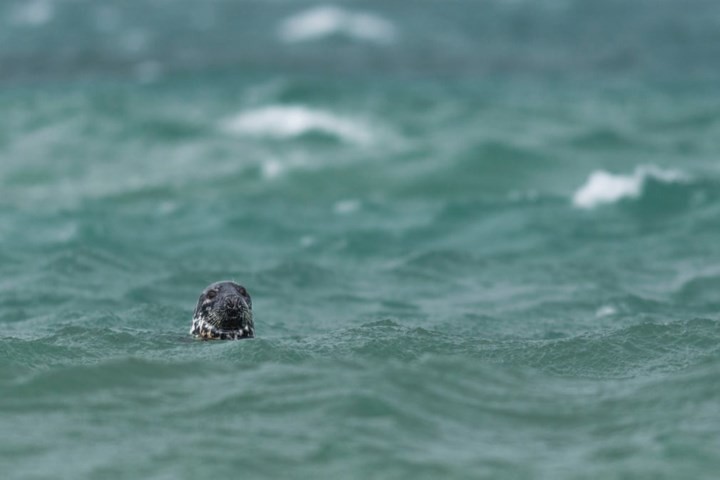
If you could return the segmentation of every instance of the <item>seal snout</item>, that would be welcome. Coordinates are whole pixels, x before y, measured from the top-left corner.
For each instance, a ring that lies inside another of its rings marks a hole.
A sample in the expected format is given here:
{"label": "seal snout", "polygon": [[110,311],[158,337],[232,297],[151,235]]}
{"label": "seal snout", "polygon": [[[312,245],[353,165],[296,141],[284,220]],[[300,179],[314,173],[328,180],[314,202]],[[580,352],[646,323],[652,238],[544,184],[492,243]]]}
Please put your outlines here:
{"label": "seal snout", "polygon": [[221,315],[220,328],[227,330],[238,330],[244,326],[245,314],[247,310],[247,306],[243,298],[239,296],[231,296],[227,297],[219,308],[222,314]]}
{"label": "seal snout", "polygon": [[244,300],[241,296],[237,295],[238,296],[233,296],[226,298],[224,304],[224,308],[230,313],[238,313],[246,309],[247,306]]}

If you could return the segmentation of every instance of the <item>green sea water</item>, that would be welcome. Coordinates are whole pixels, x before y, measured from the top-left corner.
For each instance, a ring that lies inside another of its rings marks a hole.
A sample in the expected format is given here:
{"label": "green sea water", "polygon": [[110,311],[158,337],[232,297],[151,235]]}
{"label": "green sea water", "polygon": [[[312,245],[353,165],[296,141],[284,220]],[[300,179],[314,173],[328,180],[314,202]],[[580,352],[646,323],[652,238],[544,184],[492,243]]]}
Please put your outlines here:
{"label": "green sea water", "polygon": [[[332,5],[293,1],[5,1],[0,10],[0,479],[383,478],[602,479],[717,478],[720,471],[720,36],[720,6],[710,1],[494,1],[342,2]],[[228,278],[244,284],[254,299],[255,340],[203,342],[189,337],[191,313],[204,286]]]}

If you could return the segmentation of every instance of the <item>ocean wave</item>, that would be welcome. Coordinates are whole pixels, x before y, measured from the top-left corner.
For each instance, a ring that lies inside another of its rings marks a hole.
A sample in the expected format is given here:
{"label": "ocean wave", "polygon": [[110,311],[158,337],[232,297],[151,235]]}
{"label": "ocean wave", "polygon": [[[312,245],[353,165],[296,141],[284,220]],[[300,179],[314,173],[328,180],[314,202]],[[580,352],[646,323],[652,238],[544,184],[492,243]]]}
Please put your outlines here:
{"label": "ocean wave", "polygon": [[367,13],[350,11],[334,6],[320,6],[299,13],[283,21],[279,28],[279,35],[282,40],[288,43],[296,43],[321,39],[337,35],[346,37],[356,40],[377,43],[391,43],[396,36],[396,29],[392,23],[376,15]]}
{"label": "ocean wave", "polygon": [[389,270],[393,273],[405,277],[422,277],[430,279],[439,279],[444,282],[452,283],[452,279],[460,272],[467,271],[475,272],[482,268],[483,262],[473,254],[463,251],[435,249],[411,255],[393,265]]}
{"label": "ocean wave", "polygon": [[683,173],[676,170],[669,170],[650,165],[637,167],[631,175],[613,174],[603,170],[597,170],[591,173],[586,182],[573,194],[572,203],[574,207],[582,209],[591,209],[604,204],[611,204],[626,199],[635,199],[641,196],[648,181],[653,180],[665,183],[677,183],[687,181],[688,177]]}
{"label": "ocean wave", "polygon": [[222,128],[229,132],[243,135],[279,139],[290,139],[313,133],[325,134],[346,142],[364,145],[372,143],[374,136],[370,128],[361,121],[336,115],[326,111],[299,105],[272,105],[242,112],[222,122]]}
{"label": "ocean wave", "polygon": [[[451,354],[459,343],[442,344],[450,338],[424,329],[407,329],[389,320],[361,325],[336,338],[329,334],[314,343],[297,339],[232,342],[189,342],[168,358],[114,358],[64,365],[45,372],[0,365],[4,431],[24,433],[13,438],[15,472],[51,475],[61,466],[63,477],[97,477],[96,473],[116,467],[123,453],[138,454],[134,470],[180,477],[194,465],[206,469],[225,464],[218,475],[230,475],[239,468],[277,478],[292,468],[303,476],[337,477],[338,472],[377,473],[369,457],[383,451],[383,462],[401,466],[387,476],[400,478],[418,471],[423,479],[438,474],[461,479],[470,471],[484,471],[492,478],[523,477],[530,471],[549,471],[556,477],[565,479],[569,467],[598,478],[613,477],[607,466],[622,462],[621,477],[649,469],[666,472],[673,478],[704,478],[691,467],[698,458],[716,459],[711,441],[698,444],[689,467],[657,455],[657,450],[673,448],[685,441],[700,442],[695,434],[717,435],[713,420],[717,409],[719,372],[717,355],[711,355],[683,370],[637,379],[570,379],[514,362],[486,362]],[[632,334],[620,352],[647,351],[648,344],[633,342],[654,333],[671,340],[684,337],[682,329],[650,327]],[[571,366],[583,361],[605,363],[605,358],[586,358],[587,344],[567,352],[546,352],[555,363]],[[239,462],[227,464],[227,442],[240,430],[245,438],[266,440],[238,444]],[[718,329],[714,324],[678,325],[694,331],[698,337]],[[187,448],[181,459],[167,456],[179,437]],[[566,445],[562,464],[540,461],[554,456],[558,445]],[[122,454],[94,459],[98,448]],[[130,436],[112,430],[117,423],[134,434]],[[530,448],[515,449],[519,435]],[[631,430],[644,435],[613,435]],[[520,460],[528,468],[521,471],[515,467]],[[57,463],[46,461],[57,458],[73,460]],[[93,473],[78,470],[88,463]],[[673,348],[683,351],[682,341]]]}
{"label": "ocean wave", "polygon": [[324,335],[302,338],[303,350],[310,355],[380,359],[420,359],[428,356],[474,358],[490,363],[532,369],[563,377],[592,378],[626,378],[678,371],[699,364],[718,355],[717,340],[720,336],[720,323],[709,319],[697,318],[667,323],[645,323],[622,328],[590,333],[559,339],[538,340],[521,338],[500,340],[491,340],[478,335],[458,335],[431,329],[408,327],[391,320],[366,323],[352,329],[340,330]]}
{"label": "ocean wave", "polygon": [[681,274],[678,280],[678,285],[674,293],[675,298],[681,305],[692,305],[694,309],[701,309],[710,314],[714,314],[720,306],[720,298],[717,293],[720,288],[720,266],[716,265],[711,262],[707,266],[700,268],[694,268],[683,274]]}
{"label": "ocean wave", "polygon": [[[244,342],[197,342],[178,332],[152,333],[146,329],[122,327],[108,328],[105,319],[97,319],[102,326],[66,324],[37,338],[29,339],[0,337],[0,359],[6,367],[23,366],[25,373],[46,370],[49,366],[64,365],[69,367],[128,360],[172,362],[212,362],[231,371],[239,365],[288,364],[296,365],[300,362],[320,363],[341,361],[368,364],[395,362],[399,364],[433,359],[504,366],[517,369],[528,369],[554,376],[599,379],[644,377],[681,371],[717,358],[720,321],[696,318],[666,323],[643,323],[627,327],[556,339],[507,338],[501,340],[489,338],[482,334],[460,333],[405,325],[389,319],[362,323],[354,327],[331,330],[324,333],[309,333],[297,328],[288,330],[287,334]],[[169,322],[180,324],[166,314]]]}

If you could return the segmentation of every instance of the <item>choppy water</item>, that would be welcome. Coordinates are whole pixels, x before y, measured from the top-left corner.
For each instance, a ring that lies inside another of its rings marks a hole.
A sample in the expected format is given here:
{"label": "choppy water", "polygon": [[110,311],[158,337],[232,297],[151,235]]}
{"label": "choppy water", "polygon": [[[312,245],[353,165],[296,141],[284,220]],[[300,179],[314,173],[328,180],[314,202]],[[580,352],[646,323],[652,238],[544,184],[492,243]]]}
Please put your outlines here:
{"label": "choppy water", "polygon": [[[716,478],[720,465],[720,72],[720,6],[714,2],[632,1],[348,2],[326,5],[302,2],[102,2],[32,0],[0,5],[0,469],[2,478],[618,478]],[[257,339],[237,342],[199,342],[188,337],[195,299],[208,283],[222,279],[240,280],[253,294]]]}

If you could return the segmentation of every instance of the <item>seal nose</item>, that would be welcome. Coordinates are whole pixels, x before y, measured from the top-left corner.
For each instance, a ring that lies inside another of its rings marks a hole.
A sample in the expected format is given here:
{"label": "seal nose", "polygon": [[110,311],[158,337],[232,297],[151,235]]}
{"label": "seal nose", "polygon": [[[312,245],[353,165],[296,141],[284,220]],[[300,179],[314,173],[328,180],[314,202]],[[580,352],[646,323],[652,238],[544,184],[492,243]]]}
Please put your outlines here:
{"label": "seal nose", "polygon": [[237,296],[231,296],[225,299],[225,305],[224,303],[226,309],[232,311],[237,311],[242,310],[245,306],[243,301],[241,297]]}

